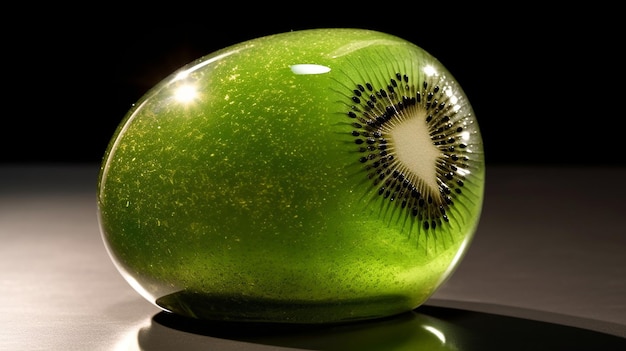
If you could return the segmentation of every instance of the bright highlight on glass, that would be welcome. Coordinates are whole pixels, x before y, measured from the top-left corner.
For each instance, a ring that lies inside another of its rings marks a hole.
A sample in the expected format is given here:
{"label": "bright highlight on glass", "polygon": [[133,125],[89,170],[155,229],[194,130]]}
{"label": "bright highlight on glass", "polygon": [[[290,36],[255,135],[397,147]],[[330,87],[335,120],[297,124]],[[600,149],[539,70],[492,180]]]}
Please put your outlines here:
{"label": "bright highlight on glass", "polygon": [[196,87],[193,85],[189,84],[185,84],[176,89],[175,93],[175,97],[177,101],[184,103],[188,103],[196,98],[198,93]]}
{"label": "bright highlight on glass", "polygon": [[321,323],[344,322],[390,316],[412,310],[425,302],[453,271],[476,231],[483,199],[485,169],[481,136],[473,110],[457,81],[440,62],[418,46],[389,34],[359,29],[318,29],[282,33],[237,44],[200,58],[179,69],[148,91],[128,112],[112,138],[104,156],[99,175],[97,200],[100,225],[109,255],[127,281],[144,298],[165,311],[200,319],[284,323]]}
{"label": "bright highlight on glass", "polygon": [[294,74],[302,75],[315,74],[321,74],[326,73],[331,71],[331,68],[330,68],[326,66],[315,64],[298,64],[290,66],[291,69]]}

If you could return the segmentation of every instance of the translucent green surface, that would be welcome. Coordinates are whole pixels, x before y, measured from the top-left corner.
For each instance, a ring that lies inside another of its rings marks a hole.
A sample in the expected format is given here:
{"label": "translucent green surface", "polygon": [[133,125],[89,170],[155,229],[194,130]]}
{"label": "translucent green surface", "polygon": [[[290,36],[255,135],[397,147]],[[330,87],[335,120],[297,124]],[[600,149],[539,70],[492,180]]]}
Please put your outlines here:
{"label": "translucent green surface", "polygon": [[461,88],[440,63],[414,44],[383,33],[353,29],[322,29],[286,33],[248,41],[209,55],[180,69],[153,88],[131,109],[113,137],[105,155],[100,174],[98,200],[103,237],[111,257],[129,283],[146,298],[167,311],[207,319],[316,323],[380,317],[413,309],[425,301],[457,265],[476,229],[482,204],[484,173],[481,137],[473,112]]}

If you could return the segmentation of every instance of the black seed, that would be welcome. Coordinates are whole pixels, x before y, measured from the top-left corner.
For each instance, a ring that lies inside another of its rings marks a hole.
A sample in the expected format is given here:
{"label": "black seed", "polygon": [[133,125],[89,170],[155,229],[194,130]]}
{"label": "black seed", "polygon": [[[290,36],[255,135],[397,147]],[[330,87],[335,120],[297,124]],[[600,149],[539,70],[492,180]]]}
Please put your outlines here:
{"label": "black seed", "polygon": [[440,86],[435,86],[434,91],[436,94],[438,92],[440,88],[438,87]]}
{"label": "black seed", "polygon": [[373,91],[373,87],[370,83],[366,83],[366,86],[369,91]]}
{"label": "black seed", "polygon": [[389,117],[395,115],[396,111],[394,107],[395,106],[387,106],[385,115],[387,116],[387,120],[388,118]]}
{"label": "black seed", "polygon": [[361,134],[357,131],[352,131],[351,134],[353,136],[358,136]]}
{"label": "black seed", "polygon": [[364,89],[363,85],[359,84],[357,86],[360,91],[363,92],[365,91],[365,87]]}
{"label": "black seed", "polygon": [[356,103],[360,103],[360,99],[358,97],[354,96],[353,95],[352,100]]}
{"label": "black seed", "polygon": [[348,111],[348,116],[351,118],[356,118],[357,116],[354,112],[350,111],[349,113]]}
{"label": "black seed", "polygon": [[364,141],[361,139],[356,139],[355,142],[357,144],[362,144]]}
{"label": "black seed", "polygon": [[[395,79],[391,79],[390,82],[393,87],[397,87],[398,85],[397,86],[397,81]],[[396,75],[399,77],[399,74]]]}
{"label": "black seed", "polygon": [[426,89],[428,85],[428,84],[425,80],[423,83],[423,88]]}
{"label": "black seed", "polygon": [[360,159],[359,157],[359,161],[362,163],[368,162],[366,161],[369,160],[365,157],[361,157]]}
{"label": "black seed", "polygon": [[353,91],[355,95],[360,97],[361,95],[361,91],[357,89],[353,90]]}
{"label": "black seed", "polygon": [[461,148],[465,148],[468,146],[465,144],[459,144],[459,147]]}

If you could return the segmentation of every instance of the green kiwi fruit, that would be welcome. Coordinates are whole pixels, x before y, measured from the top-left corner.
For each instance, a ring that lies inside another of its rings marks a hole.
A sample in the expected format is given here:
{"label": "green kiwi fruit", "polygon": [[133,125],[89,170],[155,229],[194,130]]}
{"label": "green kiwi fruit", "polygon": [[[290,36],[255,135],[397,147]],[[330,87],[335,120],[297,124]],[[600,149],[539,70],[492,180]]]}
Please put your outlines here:
{"label": "green kiwi fruit", "polygon": [[466,251],[477,228],[482,206],[485,176],[483,146],[479,126],[467,97],[450,72],[425,50],[394,35],[363,29],[334,28],[293,31],[250,40],[201,57],[175,72],[151,89],[132,107],[116,131],[104,155],[98,183],[98,212],[106,249],[120,272],[140,294],[163,310],[202,319],[298,323],[324,323],[376,318],[408,311],[424,303],[451,274]]}

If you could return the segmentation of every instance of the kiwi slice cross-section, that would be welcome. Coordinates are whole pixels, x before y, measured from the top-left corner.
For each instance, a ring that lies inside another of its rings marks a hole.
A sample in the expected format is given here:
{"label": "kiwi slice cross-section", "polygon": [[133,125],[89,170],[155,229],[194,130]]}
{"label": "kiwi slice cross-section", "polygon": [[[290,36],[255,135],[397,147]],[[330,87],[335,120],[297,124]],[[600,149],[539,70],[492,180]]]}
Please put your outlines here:
{"label": "kiwi slice cross-section", "polygon": [[465,95],[456,82],[446,71],[442,72],[433,65],[425,65],[421,67],[412,67],[407,71],[397,70],[394,74],[366,72],[360,80],[352,80],[352,86],[345,86],[345,107],[348,120],[346,128],[354,139],[355,149],[358,153],[358,160],[362,165],[361,171],[368,180],[367,193],[371,201],[379,203],[381,215],[386,215],[390,221],[402,221],[411,227],[410,232],[433,234],[459,229],[459,221],[463,222],[469,211],[465,204],[471,203],[473,207],[481,202],[482,192],[464,188],[467,182],[479,184],[483,181],[482,169],[484,161],[481,137],[473,111]]}

